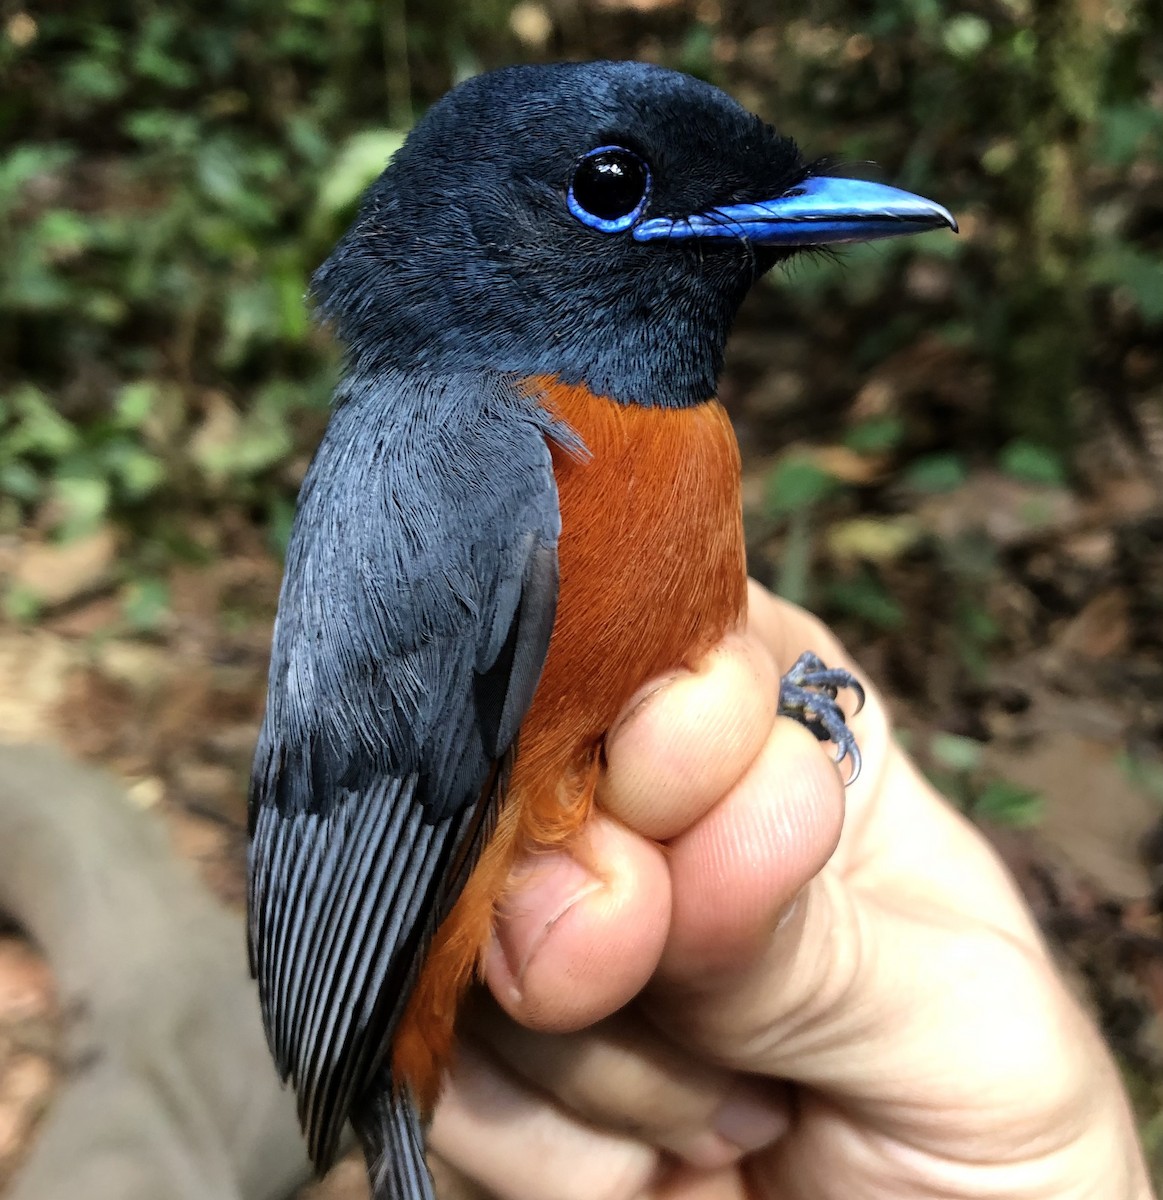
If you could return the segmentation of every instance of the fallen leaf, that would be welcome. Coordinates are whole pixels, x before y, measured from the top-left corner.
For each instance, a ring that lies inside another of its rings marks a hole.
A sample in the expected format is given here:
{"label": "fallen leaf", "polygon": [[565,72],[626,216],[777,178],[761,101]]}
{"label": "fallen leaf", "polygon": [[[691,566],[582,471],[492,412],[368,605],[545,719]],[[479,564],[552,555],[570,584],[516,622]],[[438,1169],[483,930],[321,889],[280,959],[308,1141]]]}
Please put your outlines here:
{"label": "fallen leaf", "polygon": [[1055,641],[1055,650],[1070,656],[1094,660],[1119,657],[1129,650],[1131,625],[1129,599],[1123,588],[1111,588],[1097,595],[1063,627]]}
{"label": "fallen leaf", "polygon": [[830,551],[836,558],[881,563],[895,561],[914,546],[924,535],[924,530],[918,521],[909,514],[893,519],[857,518],[837,523],[827,530],[827,544]]}
{"label": "fallen leaf", "polygon": [[96,664],[101,674],[111,681],[128,687],[132,692],[148,694],[154,692],[173,675],[177,667],[171,651],[161,646],[130,639],[118,639],[105,642],[98,650]]}
{"label": "fallen leaf", "polygon": [[0,740],[23,742],[51,737],[56,728],[56,711],[80,662],[79,651],[67,641],[50,633],[29,631],[0,635]]}
{"label": "fallen leaf", "polygon": [[821,470],[842,482],[857,485],[868,484],[885,476],[889,461],[887,456],[863,454],[844,446],[830,445],[815,448],[807,455]]}
{"label": "fallen leaf", "polygon": [[1120,762],[1122,746],[1061,729],[1045,733],[1031,745],[1008,748],[990,744],[985,747],[984,762],[993,774],[1044,795],[1045,807],[1038,830],[1039,836],[1058,850],[1066,860],[1114,896],[1131,899],[1148,894],[1151,880],[1139,854],[1140,839],[1158,818],[1158,801],[1130,781]]}
{"label": "fallen leaf", "polygon": [[111,527],[102,526],[90,534],[57,543],[44,542],[27,544],[21,552],[11,575],[12,583],[32,594],[46,607],[56,607],[97,591],[111,583],[117,551],[117,539]]}

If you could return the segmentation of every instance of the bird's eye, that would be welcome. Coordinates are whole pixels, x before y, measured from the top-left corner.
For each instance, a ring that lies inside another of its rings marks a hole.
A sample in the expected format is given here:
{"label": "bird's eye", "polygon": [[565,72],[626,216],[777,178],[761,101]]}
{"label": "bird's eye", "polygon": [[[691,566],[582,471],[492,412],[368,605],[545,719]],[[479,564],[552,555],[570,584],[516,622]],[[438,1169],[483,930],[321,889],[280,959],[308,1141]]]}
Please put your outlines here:
{"label": "bird's eye", "polygon": [[578,161],[570,184],[567,201],[570,212],[585,225],[605,233],[621,232],[629,228],[645,208],[651,189],[651,175],[647,163],[635,153],[619,146],[603,146],[588,152]]}

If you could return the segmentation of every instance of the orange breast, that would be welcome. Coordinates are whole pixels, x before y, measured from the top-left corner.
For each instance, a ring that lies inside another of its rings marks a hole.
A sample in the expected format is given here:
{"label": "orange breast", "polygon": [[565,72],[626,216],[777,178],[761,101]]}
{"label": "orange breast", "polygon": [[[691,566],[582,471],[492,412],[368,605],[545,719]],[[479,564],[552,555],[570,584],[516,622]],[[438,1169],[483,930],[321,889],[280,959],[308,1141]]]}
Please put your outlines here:
{"label": "orange breast", "polygon": [[585,390],[542,379],[530,383],[547,408],[576,431],[590,452],[585,458],[552,448],[562,521],[558,610],[544,672],[520,734],[517,757],[507,797],[494,834],[455,908],[438,932],[393,1046],[395,1078],[408,1080],[424,1106],[433,1104],[450,1047],[457,1003],[490,934],[494,905],[502,894],[516,853],[523,847],[561,845],[580,829],[589,813],[604,734],[630,697],[653,676],[695,661],[745,616],[746,591],[737,443],[727,415],[715,400],[686,410],[620,405]]}
{"label": "orange breast", "polygon": [[546,406],[580,435],[590,454],[581,460],[555,448],[553,453],[562,519],[559,608],[544,672],[523,730],[517,771],[536,769],[531,759],[565,754],[573,768],[596,750],[605,731],[634,692],[655,675],[696,659],[739,621],[746,601],[738,447],[727,415],[717,401],[686,409],[655,409],[616,404],[583,390],[544,382]]}

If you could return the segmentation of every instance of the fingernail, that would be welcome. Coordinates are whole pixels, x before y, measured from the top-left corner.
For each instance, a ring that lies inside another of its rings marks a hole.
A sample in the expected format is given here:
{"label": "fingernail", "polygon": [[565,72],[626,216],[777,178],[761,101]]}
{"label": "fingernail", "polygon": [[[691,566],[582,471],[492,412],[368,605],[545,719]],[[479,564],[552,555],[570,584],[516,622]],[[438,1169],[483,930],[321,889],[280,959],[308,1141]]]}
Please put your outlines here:
{"label": "fingernail", "polygon": [[600,888],[603,884],[573,858],[565,853],[554,852],[531,857],[513,872],[521,879],[500,906],[496,928],[496,936],[510,974],[519,988],[533,958],[554,926],[580,901]]}
{"label": "fingernail", "polygon": [[681,672],[672,672],[649,682],[632,697],[610,727],[606,734],[606,744],[616,738],[620,730],[636,716],[660,692],[676,679],[680,677]]}
{"label": "fingernail", "polygon": [[781,930],[796,914],[801,900],[802,892],[795,895],[779,914],[775,927],[775,931]]}
{"label": "fingernail", "polygon": [[746,1152],[752,1152],[769,1145],[780,1137],[789,1127],[789,1117],[785,1108],[759,1098],[753,1093],[737,1093],[724,1100],[715,1117],[714,1129],[719,1136]]}

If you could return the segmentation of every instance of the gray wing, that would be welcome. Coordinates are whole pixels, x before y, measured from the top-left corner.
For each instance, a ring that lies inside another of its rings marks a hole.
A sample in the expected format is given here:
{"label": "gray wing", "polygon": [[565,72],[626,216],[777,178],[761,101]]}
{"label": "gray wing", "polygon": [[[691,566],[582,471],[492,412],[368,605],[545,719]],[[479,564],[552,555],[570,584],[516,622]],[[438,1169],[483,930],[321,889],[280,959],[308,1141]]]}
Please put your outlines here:
{"label": "gray wing", "polygon": [[557,591],[557,500],[544,423],[503,383],[387,380],[341,398],[301,493],[276,623],[266,712],[252,774],[249,921],[251,958],[277,1068],[293,1083],[312,1157],[322,1169],[331,1161],[344,1123],[381,1064],[435,927],[454,903],[486,837],[504,784],[504,765],[536,687],[552,631]]}

